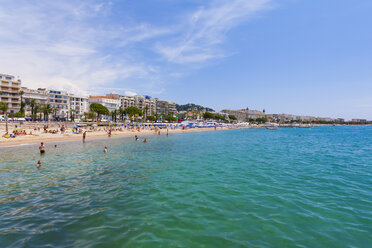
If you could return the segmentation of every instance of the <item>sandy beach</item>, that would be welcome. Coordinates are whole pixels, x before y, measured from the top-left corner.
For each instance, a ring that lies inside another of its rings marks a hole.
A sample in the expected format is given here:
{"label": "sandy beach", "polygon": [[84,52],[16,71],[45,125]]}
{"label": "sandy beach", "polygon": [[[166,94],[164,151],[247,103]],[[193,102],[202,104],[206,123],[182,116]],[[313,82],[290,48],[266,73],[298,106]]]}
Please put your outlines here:
{"label": "sandy beach", "polygon": [[[72,133],[74,123],[70,123],[48,123],[48,130],[56,130],[57,133],[44,132],[44,123],[28,123],[20,126],[20,123],[9,123],[9,133],[13,133],[13,130],[21,129],[25,131],[27,135],[18,135],[14,138],[6,138],[2,136],[5,134],[5,123],[0,123],[0,147],[17,146],[19,145],[34,144],[53,142],[74,141],[83,139],[83,132],[86,131],[86,140],[101,138],[108,138],[108,127],[97,127],[93,129],[84,127],[80,128],[80,133]],[[146,135],[158,135],[158,131],[160,131],[160,135],[166,135],[168,129],[158,129],[158,130],[146,128],[147,129],[137,129],[119,128],[112,128],[111,138],[133,136],[137,135],[139,137]],[[212,128],[198,128],[181,130],[183,129],[173,129],[169,128],[168,130],[169,134],[174,133],[192,132],[209,131],[216,131]],[[63,125],[66,129],[65,132],[61,132],[60,130]],[[220,127],[215,130],[225,130],[228,128],[220,128]]]}

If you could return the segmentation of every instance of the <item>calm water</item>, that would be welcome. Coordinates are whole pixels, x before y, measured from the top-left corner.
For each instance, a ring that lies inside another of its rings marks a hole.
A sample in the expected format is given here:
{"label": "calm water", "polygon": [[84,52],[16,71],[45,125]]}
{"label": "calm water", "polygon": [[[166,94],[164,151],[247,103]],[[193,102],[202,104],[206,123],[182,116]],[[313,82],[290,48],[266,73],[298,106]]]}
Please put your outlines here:
{"label": "calm water", "polygon": [[[57,150],[53,147],[55,143],[47,143],[47,154],[42,157],[43,168],[39,170],[34,166],[40,158],[36,145],[17,148],[0,148],[0,247],[7,247],[328,247],[372,247],[372,127],[325,127],[306,129],[246,130],[214,131],[197,133],[171,134],[168,138],[164,136],[150,136],[147,144],[136,142],[131,138],[90,141],[84,145],[80,142],[58,143]],[[107,143],[110,152],[105,156],[102,151]]]}

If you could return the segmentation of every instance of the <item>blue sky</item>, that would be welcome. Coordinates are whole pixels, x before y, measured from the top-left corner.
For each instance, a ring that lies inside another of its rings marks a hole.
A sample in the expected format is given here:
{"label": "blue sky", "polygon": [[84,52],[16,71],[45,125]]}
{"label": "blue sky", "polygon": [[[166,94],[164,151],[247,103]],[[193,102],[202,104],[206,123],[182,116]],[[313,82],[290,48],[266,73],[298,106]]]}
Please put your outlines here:
{"label": "blue sky", "polygon": [[372,1],[364,0],[183,0],[100,1],[96,0],[79,1],[15,0],[0,0],[0,72],[19,76],[27,87],[45,87],[69,90],[81,94],[94,94],[115,92],[125,94],[143,94],[170,100],[181,104],[191,102],[211,107],[217,110],[232,108],[266,109],[267,113],[286,113],[321,116],[372,119]]}

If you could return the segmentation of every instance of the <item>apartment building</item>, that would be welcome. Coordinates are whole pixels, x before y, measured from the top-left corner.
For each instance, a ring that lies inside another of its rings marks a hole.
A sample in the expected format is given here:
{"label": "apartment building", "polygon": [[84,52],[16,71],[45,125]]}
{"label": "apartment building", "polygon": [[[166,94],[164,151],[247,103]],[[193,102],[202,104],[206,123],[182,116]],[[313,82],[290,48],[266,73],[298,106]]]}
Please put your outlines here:
{"label": "apartment building", "polygon": [[158,99],[154,99],[155,101],[155,105],[156,111],[154,111],[158,114],[162,114],[166,115],[170,114],[172,115],[177,113],[176,105],[174,102],[170,101],[162,100]]}
{"label": "apartment building", "polygon": [[367,123],[367,119],[352,119],[351,121],[354,123]]}
{"label": "apartment building", "polygon": [[155,101],[150,98],[151,97],[145,96],[136,95],[132,96],[128,96],[116,94],[110,93],[112,94],[106,94],[107,97],[109,97],[120,100],[120,106],[123,110],[124,109],[128,107],[136,107],[142,110],[144,114],[144,115],[148,116],[151,115],[156,112],[156,108]]}
{"label": "apartment building", "polygon": [[70,105],[69,107],[70,111],[76,120],[77,119],[82,119],[84,115],[85,112],[89,112],[89,105],[90,105],[87,97],[81,97],[73,95],[69,95],[69,99]]}
{"label": "apartment building", "polygon": [[69,95],[66,91],[54,90],[48,90],[47,95],[48,93],[48,103],[52,106],[50,107],[54,108],[58,110],[52,115],[58,120],[65,120],[69,119],[69,114],[70,106]]}
{"label": "apartment building", "polygon": [[21,106],[20,96],[19,93],[21,86],[21,80],[16,80],[14,76],[10,75],[2,74],[0,74],[0,101],[8,104],[8,112],[11,113],[15,113],[19,111]]}
{"label": "apartment building", "polygon": [[261,117],[266,117],[266,113],[262,111],[245,109],[240,109],[242,110],[224,110],[220,111],[229,115],[235,115],[233,116],[237,117],[238,121],[244,122],[247,121],[252,118],[252,119],[263,118]]}
{"label": "apartment building", "polygon": [[89,104],[93,103],[97,103],[101,104],[106,107],[107,107],[110,112],[115,110],[119,109],[120,105],[120,99],[115,98],[107,96],[91,96],[88,98]]}
{"label": "apartment building", "polygon": [[48,90],[44,89],[46,88],[30,89],[26,87],[22,87],[21,90],[24,93],[22,97],[22,101],[26,104],[25,107],[24,106],[26,116],[32,115],[31,114],[31,106],[28,104],[33,100],[35,100],[36,103],[42,105],[47,104],[49,99],[48,94]]}
{"label": "apartment building", "polygon": [[[44,88],[32,89],[25,87],[20,88],[24,93],[22,98],[24,103],[26,103],[25,108],[25,113],[28,117],[31,113],[31,106],[28,104],[33,100],[35,100],[37,104],[41,105],[50,104],[51,108],[57,109],[56,114],[56,119],[63,120],[71,119],[71,116],[78,119],[83,117],[84,113],[89,111],[89,105],[87,97],[76,96],[65,91],[53,90],[48,89]],[[53,117],[55,113],[52,113]]]}

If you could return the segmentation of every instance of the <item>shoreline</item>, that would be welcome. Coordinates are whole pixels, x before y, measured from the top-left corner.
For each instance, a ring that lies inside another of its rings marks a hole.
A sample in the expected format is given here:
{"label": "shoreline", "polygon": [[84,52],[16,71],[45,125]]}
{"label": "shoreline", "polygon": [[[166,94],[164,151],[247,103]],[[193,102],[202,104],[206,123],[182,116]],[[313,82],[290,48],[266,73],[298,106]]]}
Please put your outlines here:
{"label": "shoreline", "polygon": [[[83,134],[40,134],[39,136],[25,137],[20,136],[16,138],[0,139],[0,148],[7,148],[24,146],[29,145],[39,145],[41,141],[45,143],[57,142],[82,141]],[[140,138],[141,136],[148,135],[154,135],[158,136],[154,130],[150,130],[132,131],[124,130],[126,131],[113,131],[111,137],[108,137],[108,134],[105,132],[87,132],[86,141],[92,140],[117,138],[126,137],[133,137],[136,135]],[[238,128],[218,128],[215,130],[211,128],[185,129],[186,130],[178,129],[169,129],[169,134],[185,133],[192,132],[217,131],[226,130],[240,129],[244,129],[247,127],[242,127]],[[166,135],[166,130],[160,130],[162,135]]]}
{"label": "shoreline", "polygon": [[[38,133],[40,134],[33,136],[19,136],[15,138],[8,138],[8,139],[0,137],[0,148],[8,148],[24,146],[33,145],[38,145],[42,142],[46,143],[57,142],[82,141],[83,134],[74,134],[70,133],[62,134]],[[134,130],[128,130],[126,129],[122,131],[112,131],[112,137],[108,137],[107,131],[93,131],[95,132],[88,131],[86,138],[87,141],[107,138],[108,139],[112,138],[129,137],[136,135],[140,137],[144,135],[157,135],[154,130],[147,129],[143,129],[139,132]],[[169,134],[180,133],[194,132],[215,131],[227,130],[250,129],[257,129],[266,128],[263,126],[240,126],[238,127],[219,127],[215,130],[214,128],[196,128],[181,130],[183,129],[169,129]],[[335,126],[339,127],[346,126],[372,126],[370,125],[315,125],[311,127],[324,127],[328,126],[330,127]],[[161,135],[166,135],[166,130],[164,129],[160,129]],[[279,126],[282,128],[293,128],[288,126]]]}

